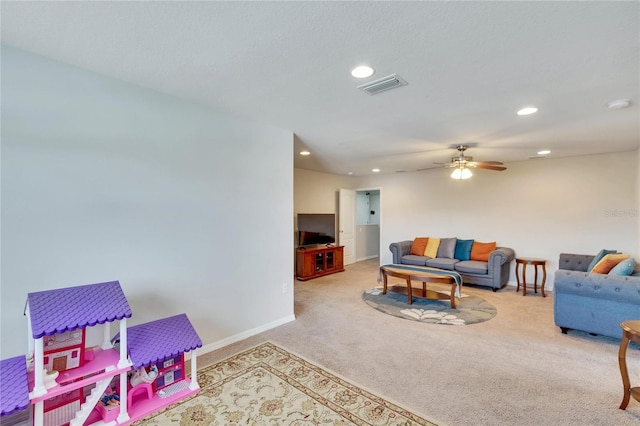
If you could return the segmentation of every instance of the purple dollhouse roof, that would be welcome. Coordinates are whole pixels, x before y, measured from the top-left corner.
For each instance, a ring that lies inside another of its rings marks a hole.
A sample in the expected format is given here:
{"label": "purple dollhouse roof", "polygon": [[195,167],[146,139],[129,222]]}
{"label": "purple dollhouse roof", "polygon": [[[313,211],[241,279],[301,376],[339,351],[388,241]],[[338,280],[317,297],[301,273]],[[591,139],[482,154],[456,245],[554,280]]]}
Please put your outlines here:
{"label": "purple dollhouse roof", "polygon": [[2,393],[0,400],[1,416],[9,415],[16,411],[25,410],[29,405],[29,395],[26,366],[26,357],[23,355],[7,359],[0,361],[0,389]]}
{"label": "purple dollhouse roof", "polygon": [[107,282],[31,293],[28,294],[27,302],[29,309],[33,338],[37,339],[47,335],[51,335],[95,325],[131,317],[131,309],[118,281]]}
{"label": "purple dollhouse roof", "polygon": [[131,360],[135,369],[162,361],[202,346],[202,342],[185,313],[127,328],[127,346]]}

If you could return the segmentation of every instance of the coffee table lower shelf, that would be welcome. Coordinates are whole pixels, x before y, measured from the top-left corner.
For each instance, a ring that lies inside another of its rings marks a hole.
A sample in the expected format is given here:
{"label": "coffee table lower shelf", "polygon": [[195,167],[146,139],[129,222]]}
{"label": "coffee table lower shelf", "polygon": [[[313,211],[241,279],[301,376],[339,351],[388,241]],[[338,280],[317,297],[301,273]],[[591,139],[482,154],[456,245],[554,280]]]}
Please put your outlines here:
{"label": "coffee table lower shelf", "polygon": [[[428,289],[412,288],[412,297],[417,298],[421,298],[435,300],[444,300],[452,302],[452,308],[455,308],[455,298],[452,300],[450,295]],[[388,291],[395,293],[404,295],[408,295],[408,290],[406,286],[400,285],[393,285],[388,287]]]}

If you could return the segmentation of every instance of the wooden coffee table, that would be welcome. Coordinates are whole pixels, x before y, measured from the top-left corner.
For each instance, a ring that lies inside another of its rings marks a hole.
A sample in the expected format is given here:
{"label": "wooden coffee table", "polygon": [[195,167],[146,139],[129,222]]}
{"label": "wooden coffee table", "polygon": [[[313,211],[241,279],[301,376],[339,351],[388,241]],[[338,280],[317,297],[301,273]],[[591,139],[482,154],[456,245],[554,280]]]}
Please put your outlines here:
{"label": "wooden coffee table", "polygon": [[[454,278],[450,276],[439,275],[426,271],[411,270],[399,268],[395,268],[392,266],[381,266],[380,270],[383,276],[383,289],[382,294],[386,294],[387,290],[397,293],[408,295],[407,303],[412,305],[413,297],[417,297],[436,300],[450,300],[451,308],[456,308],[456,293],[457,285]],[[427,289],[427,283],[432,283],[447,284],[451,286],[450,295],[445,294]],[[391,286],[388,288],[387,282],[388,276],[406,279],[406,286]],[[411,280],[422,282],[422,288],[412,288]]]}

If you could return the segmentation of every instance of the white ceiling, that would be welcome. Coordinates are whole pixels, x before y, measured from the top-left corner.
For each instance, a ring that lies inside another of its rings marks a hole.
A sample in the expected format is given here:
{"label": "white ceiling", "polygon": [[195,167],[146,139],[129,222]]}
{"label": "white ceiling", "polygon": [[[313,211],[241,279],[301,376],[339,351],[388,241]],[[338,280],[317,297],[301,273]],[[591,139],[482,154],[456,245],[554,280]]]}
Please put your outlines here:
{"label": "white ceiling", "polygon": [[[552,149],[551,157],[559,157],[634,150],[640,146],[640,2],[174,2],[1,2],[2,42],[40,55],[295,132],[295,151],[310,149],[311,157],[295,156],[295,167],[339,174],[367,175],[374,166],[386,173],[434,167],[433,162],[447,162],[456,152],[451,146],[463,143],[475,146],[466,153],[478,161],[497,160],[507,163],[527,159],[541,149]],[[359,85],[395,73],[407,81],[409,85],[371,96],[355,88]],[[350,69],[365,62],[377,70],[373,76],[361,81],[350,76]],[[631,108],[607,110],[607,102],[620,98],[631,99]],[[528,117],[516,116],[517,109],[534,104],[540,111]]]}

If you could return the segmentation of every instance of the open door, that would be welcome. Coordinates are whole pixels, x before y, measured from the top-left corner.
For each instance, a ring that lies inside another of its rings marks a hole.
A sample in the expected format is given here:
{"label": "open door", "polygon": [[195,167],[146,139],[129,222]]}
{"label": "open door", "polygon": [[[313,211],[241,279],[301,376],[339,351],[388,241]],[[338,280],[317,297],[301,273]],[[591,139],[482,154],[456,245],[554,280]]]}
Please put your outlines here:
{"label": "open door", "polygon": [[344,246],[344,265],[355,263],[355,234],[356,212],[356,194],[355,190],[341,189],[339,191],[339,231],[338,235],[339,239],[339,245]]}

